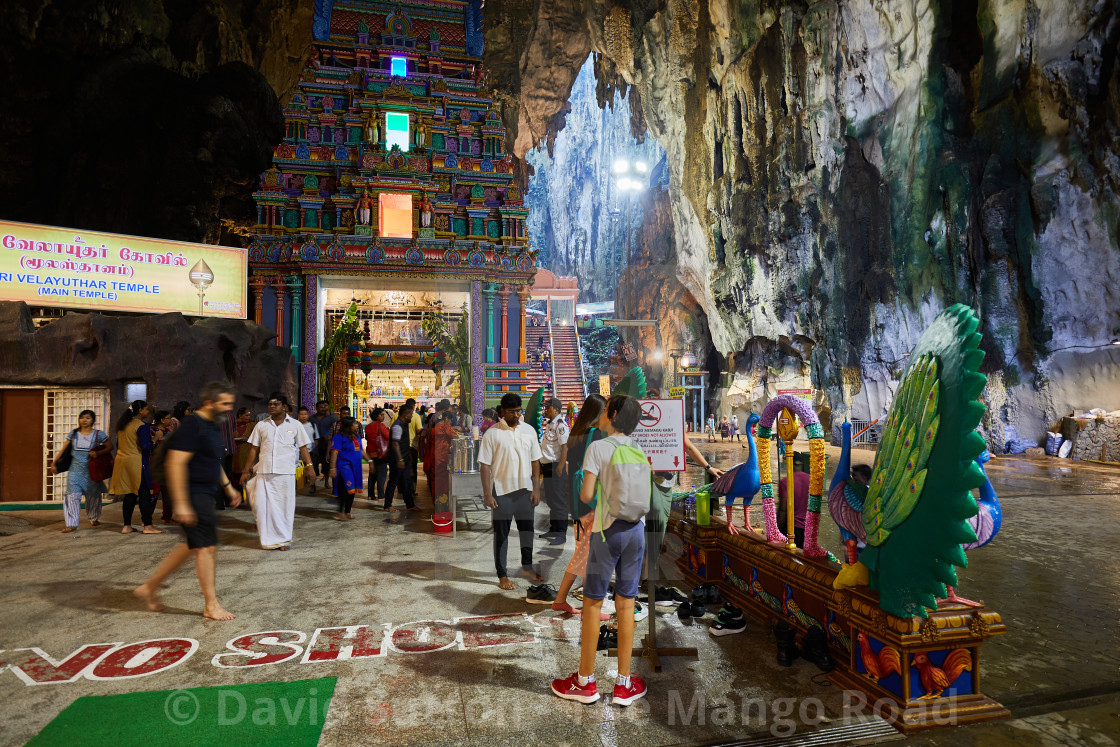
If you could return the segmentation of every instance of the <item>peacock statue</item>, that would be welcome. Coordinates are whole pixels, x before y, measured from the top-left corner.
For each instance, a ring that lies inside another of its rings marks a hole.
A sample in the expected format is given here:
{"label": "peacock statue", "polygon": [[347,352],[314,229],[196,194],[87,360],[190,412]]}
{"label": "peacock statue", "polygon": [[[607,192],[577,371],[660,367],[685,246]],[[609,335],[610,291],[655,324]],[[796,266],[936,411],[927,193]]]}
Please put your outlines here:
{"label": "peacock statue", "polygon": [[536,430],[538,440],[542,435],[541,418],[542,412],[542,406],[545,388],[540,386],[530,398],[524,408],[524,419],[525,423],[531,426]]}
{"label": "peacock statue", "polygon": [[760,491],[761,483],[759,465],[755,441],[750,435],[752,427],[759,422],[759,415],[751,413],[745,425],[744,431],[748,434],[749,456],[747,461],[736,466],[727,471],[712,484],[711,492],[725,496],[725,506],[728,532],[732,534],[739,534],[740,530],[734,525],[732,515],[733,502],[737,498],[742,498],[744,518],[744,530],[756,531],[750,520],[750,507],[755,495]]}
{"label": "peacock statue", "polygon": [[[968,551],[981,547],[989,543],[1000,530],[1002,522],[1002,513],[1000,503],[984,467],[991,458],[991,454],[986,449],[976,458],[976,463],[984,473],[985,483],[979,487],[978,511],[976,515],[969,519],[969,524],[977,537],[976,541],[963,544],[961,549]],[[976,602],[957,596],[955,586],[947,585],[947,595],[944,599],[938,600],[939,604],[957,604],[976,607],[983,606],[983,602]]]}
{"label": "peacock statue", "polygon": [[635,366],[616,384],[611,395],[623,395],[638,399],[645,398],[647,393],[647,383],[645,377],[644,372],[640,366]]}
{"label": "peacock statue", "polygon": [[[974,460],[984,449],[984,439],[975,430],[985,409],[977,400],[987,380],[978,370],[981,362],[979,320],[968,306],[956,304],[941,312],[926,329],[913,351],[887,420],[860,515],[867,545],[855,563],[849,563],[835,580],[837,588],[859,585],[864,577],[880,595],[880,608],[900,617],[924,617],[957,581],[954,566],[965,567],[967,562],[962,545],[978,541],[969,519],[979,511],[970,491],[985,483],[985,473]],[[850,523],[845,531],[859,538]],[[842,505],[837,504],[837,516],[846,513]]]}
{"label": "peacock statue", "polygon": [[842,578],[848,582],[844,585],[867,585],[869,579],[862,573],[865,567],[857,566],[858,556],[857,550],[858,542],[866,542],[866,534],[863,523],[862,514],[868,487],[850,478],[851,466],[850,454],[852,425],[849,421],[841,425],[842,435],[842,451],[829,489],[828,508],[830,516],[838,526],[846,548],[847,562],[842,565],[842,571],[835,582],[840,583]]}

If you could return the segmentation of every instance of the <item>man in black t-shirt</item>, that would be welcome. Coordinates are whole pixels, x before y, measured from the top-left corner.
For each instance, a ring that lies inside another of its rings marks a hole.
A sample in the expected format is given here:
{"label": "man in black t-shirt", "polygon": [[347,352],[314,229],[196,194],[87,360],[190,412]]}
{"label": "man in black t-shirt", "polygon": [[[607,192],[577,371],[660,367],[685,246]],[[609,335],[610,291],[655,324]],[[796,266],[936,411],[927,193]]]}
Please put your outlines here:
{"label": "man in black t-shirt", "polygon": [[233,507],[240,505],[241,498],[222,466],[225,450],[219,420],[232,410],[234,403],[233,388],[226,384],[213,382],[204,387],[199,395],[202,405],[184,420],[172,436],[165,455],[166,489],[171,496],[174,517],[183,527],[187,543],[177,545],[162,561],[149,580],[134,591],[135,596],[145,600],[150,610],[159,612],[164,608],[157,597],[161,584],[193,554],[195,558],[198,578],[205,601],[203,616],[217,620],[229,620],[235,618],[218,603],[215,588],[215,572],[217,539],[215,506],[217,498],[223,491]]}

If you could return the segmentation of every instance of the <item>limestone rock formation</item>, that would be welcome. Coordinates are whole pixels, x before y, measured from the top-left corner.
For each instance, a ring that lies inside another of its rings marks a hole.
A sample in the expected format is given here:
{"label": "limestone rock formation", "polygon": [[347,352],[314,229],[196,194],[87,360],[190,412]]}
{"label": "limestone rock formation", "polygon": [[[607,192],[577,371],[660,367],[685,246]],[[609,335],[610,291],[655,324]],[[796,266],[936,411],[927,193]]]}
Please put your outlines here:
{"label": "limestone rock formation", "polygon": [[712,345],[734,365],[737,389],[754,391],[788,368],[757,353],[775,345],[807,366],[821,405],[841,416],[874,417],[895,386],[902,366],[924,327],[943,307],[958,301],[973,305],[982,317],[991,418],[1038,437],[1061,415],[1075,408],[1120,406],[1120,351],[1106,344],[1120,333],[1120,198],[1120,78],[1115,51],[1120,41],[1120,9],[1105,0],[979,0],[943,3],[916,0],[785,2],[778,0],[590,0],[582,4],[490,0],[486,9],[487,61],[506,96],[504,120],[519,127],[511,142],[519,155],[554,133],[586,52],[600,55],[596,68],[600,89],[630,87],[650,132],[666,150],[678,279],[703,310]]}
{"label": "limestone rock formation", "polygon": [[[604,109],[599,107],[592,61],[588,60],[582,67],[566,107],[558,116],[563,118],[564,128],[539,149],[530,149],[525,158],[534,171],[525,200],[530,212],[527,222],[527,232],[540,252],[539,263],[562,276],[578,276],[581,302],[612,300],[620,272],[626,265],[626,227],[636,228],[642,223],[643,195],[649,191],[654,168],[665,156],[655,141],[637,142],[632,135],[629,102],[614,91]],[[628,199],[612,177],[612,164],[618,160],[646,163],[647,172],[640,178],[647,188]]]}
{"label": "limestone rock formation", "polygon": [[212,318],[190,321],[178,313],[156,315],[112,316],[72,312],[44,327],[34,328],[27,306],[21,302],[0,302],[0,380],[13,384],[48,386],[109,385],[114,406],[123,409],[124,382],[143,381],[147,383],[150,402],[166,407],[180,400],[194,402],[201,387],[209,381],[230,381],[237,389],[239,404],[256,405],[259,412],[270,391],[280,390],[296,396],[295,368],[290,349],[272,345],[276,333],[252,322]]}

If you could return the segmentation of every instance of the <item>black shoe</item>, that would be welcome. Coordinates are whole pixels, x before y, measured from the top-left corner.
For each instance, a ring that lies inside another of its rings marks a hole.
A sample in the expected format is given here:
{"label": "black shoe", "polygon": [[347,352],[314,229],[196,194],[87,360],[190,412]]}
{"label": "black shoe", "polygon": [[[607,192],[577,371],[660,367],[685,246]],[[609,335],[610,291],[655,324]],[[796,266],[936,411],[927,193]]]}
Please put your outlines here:
{"label": "black shoe", "polygon": [[607,650],[611,648],[617,648],[618,643],[617,636],[617,632],[609,630],[606,625],[601,625],[599,638],[597,644],[597,650]]}
{"label": "black shoe", "polygon": [[746,628],[746,622],[745,618],[741,617],[737,620],[731,620],[718,617],[709,628],[709,634],[719,637],[743,632]]}
{"label": "black shoe", "polygon": [[739,620],[745,618],[742,610],[729,603],[725,603],[721,608],[717,614],[717,619]]}
{"label": "black shoe", "polygon": [[668,596],[668,598],[672,599],[674,603],[682,603],[689,600],[679,591],[673,587],[659,587],[658,592],[664,591]]}
{"label": "black shoe", "polygon": [[556,599],[557,592],[555,588],[547,584],[542,584],[534,586],[530,586],[526,595],[525,601],[534,604],[552,604]]}
{"label": "black shoe", "polygon": [[551,531],[550,531],[536,535],[540,539],[550,539],[556,535],[556,533]]}
{"label": "black shoe", "polygon": [[566,536],[562,535],[554,535],[548,544],[552,546],[558,546],[566,544]]}
{"label": "black shoe", "polygon": [[691,618],[692,614],[691,610],[692,606],[688,601],[681,603],[677,610],[677,616],[681,622],[688,622]]}

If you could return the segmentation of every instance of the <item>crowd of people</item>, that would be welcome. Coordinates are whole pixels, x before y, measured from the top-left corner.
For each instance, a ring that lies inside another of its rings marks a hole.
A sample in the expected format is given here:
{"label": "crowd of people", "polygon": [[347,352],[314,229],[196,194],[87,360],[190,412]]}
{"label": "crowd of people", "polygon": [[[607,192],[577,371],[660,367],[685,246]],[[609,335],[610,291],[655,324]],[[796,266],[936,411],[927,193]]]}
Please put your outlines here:
{"label": "crowd of people", "polygon": [[[445,399],[427,409],[414,401],[370,407],[366,425],[353,417],[347,406],[334,413],[326,400],[294,410],[286,395],[274,391],[266,401],[267,412],[256,420],[248,407],[233,413],[234,393],[229,386],[213,382],[201,390],[198,409],[182,401],[168,412],[135,400],[120,416],[111,435],[97,428],[95,412],[83,410],[49,471],[68,472],[64,532],[76,530],[83,498],[91,527],[100,524],[104,480],[122,503],[123,533],[133,532],[132,517],[139,507],[143,534],[163,533],[155,524],[155,506],[163,501],[162,521],[181,524],[185,541],[166,556],[149,579],[133,592],[153,610],[161,610],[157,591],[168,576],[193,556],[205,602],[204,616],[220,620],[234,617],[219,604],[214,585],[218,510],[240,506],[243,493],[249,498],[263,549],[285,551],[291,547],[298,482],[314,496],[322,483],[340,521],[351,521],[355,498],[364,494],[376,508],[394,512],[398,493],[405,511],[416,511],[417,466],[424,470],[433,501],[449,499],[448,464],[454,439],[467,435],[481,439],[477,456],[485,506],[492,511],[493,555],[498,587],[516,590],[507,567],[509,533],[516,522],[520,555],[519,575],[530,581],[524,601],[582,617],[579,671],[551,683],[557,696],[590,704],[599,698],[593,669],[607,595],[614,599],[619,659],[614,702],[625,705],[645,695],[645,684],[629,670],[635,620],[646,614],[637,598],[664,538],[676,473],[650,473],[649,462],[631,437],[640,419],[640,404],[627,396],[588,396],[570,427],[558,397],[545,400],[540,432],[525,422],[521,396],[507,392],[496,409],[485,409],[477,428],[468,409]],[[546,582],[534,562],[534,540],[564,546],[569,526],[574,528],[575,546],[558,588]],[[796,472],[794,477],[796,541],[801,545],[809,476]],[[675,589],[657,587],[645,604],[676,603],[685,599]],[[716,479],[721,476],[685,435],[686,453]],[[535,509],[543,501],[547,509],[548,530],[535,537]],[[719,423],[721,437],[738,437],[735,417]],[[580,610],[568,601],[578,578],[583,578]],[[713,441],[717,424],[711,416],[704,429]]]}

